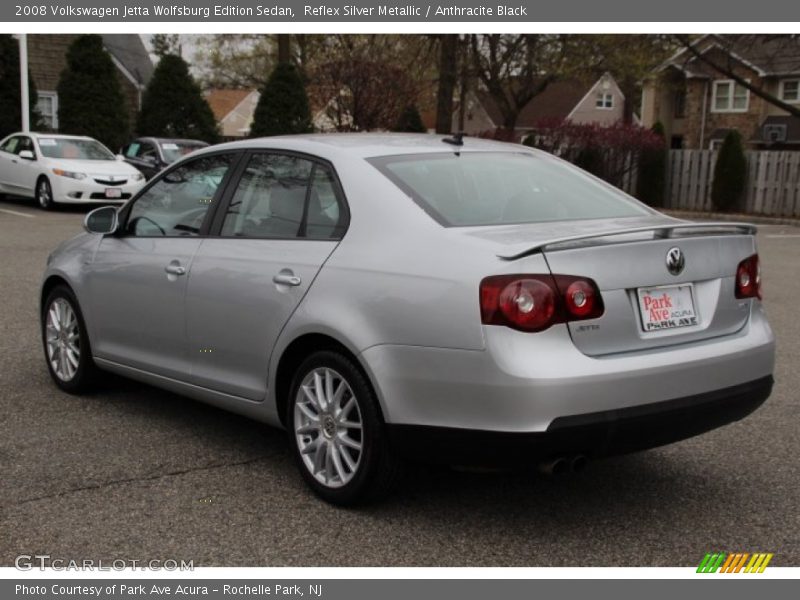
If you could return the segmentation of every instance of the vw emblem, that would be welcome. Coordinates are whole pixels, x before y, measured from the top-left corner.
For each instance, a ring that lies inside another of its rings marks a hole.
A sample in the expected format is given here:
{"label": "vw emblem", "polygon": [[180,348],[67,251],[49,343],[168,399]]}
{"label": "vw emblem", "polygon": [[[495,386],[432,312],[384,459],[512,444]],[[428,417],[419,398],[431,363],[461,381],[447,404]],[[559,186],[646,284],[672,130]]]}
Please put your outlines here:
{"label": "vw emblem", "polygon": [[669,249],[666,255],[666,265],[669,272],[673,275],[677,276],[683,271],[685,264],[685,256],[679,247],[674,247]]}

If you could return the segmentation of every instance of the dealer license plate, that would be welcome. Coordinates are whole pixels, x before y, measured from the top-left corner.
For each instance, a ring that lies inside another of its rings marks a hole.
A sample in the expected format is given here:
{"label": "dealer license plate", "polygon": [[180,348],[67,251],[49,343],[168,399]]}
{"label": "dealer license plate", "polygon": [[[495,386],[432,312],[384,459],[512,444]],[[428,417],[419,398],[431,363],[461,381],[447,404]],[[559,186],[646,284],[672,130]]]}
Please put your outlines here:
{"label": "dealer license plate", "polygon": [[122,194],[121,189],[117,188],[105,188],[105,197],[110,199],[117,198],[121,198]]}
{"label": "dealer license plate", "polygon": [[644,332],[648,332],[699,325],[694,303],[692,283],[672,286],[662,286],[650,288],[641,288],[637,290],[642,325]]}

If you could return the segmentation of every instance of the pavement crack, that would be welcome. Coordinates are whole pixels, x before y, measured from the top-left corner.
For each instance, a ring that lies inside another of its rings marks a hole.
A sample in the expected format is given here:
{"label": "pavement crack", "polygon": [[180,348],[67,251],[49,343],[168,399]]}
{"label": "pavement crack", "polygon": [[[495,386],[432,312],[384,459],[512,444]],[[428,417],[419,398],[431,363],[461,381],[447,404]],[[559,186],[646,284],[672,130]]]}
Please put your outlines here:
{"label": "pavement crack", "polygon": [[95,484],[83,486],[45,495],[24,499],[15,503],[16,506],[20,506],[38,501],[59,498],[81,492],[100,489],[117,485],[150,481],[183,475],[196,472],[207,471],[228,467],[247,465],[263,460],[270,457],[270,455],[263,455],[240,461],[230,462],[193,467],[164,473],[106,481]]}

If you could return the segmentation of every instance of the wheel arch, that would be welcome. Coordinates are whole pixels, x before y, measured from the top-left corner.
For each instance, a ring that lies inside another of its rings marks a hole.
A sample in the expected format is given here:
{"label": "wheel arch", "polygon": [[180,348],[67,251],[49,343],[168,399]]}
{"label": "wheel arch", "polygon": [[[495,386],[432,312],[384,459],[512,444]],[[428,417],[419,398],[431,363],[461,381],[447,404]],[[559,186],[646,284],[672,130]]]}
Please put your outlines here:
{"label": "wheel arch", "polygon": [[53,289],[59,285],[63,285],[70,289],[74,295],[75,291],[66,278],[58,274],[51,274],[46,278],[41,287],[40,302],[40,314],[44,309],[44,305],[47,298]]}
{"label": "wheel arch", "polygon": [[350,359],[362,374],[370,385],[378,400],[378,410],[381,420],[385,422],[381,392],[370,371],[364,363],[358,353],[352,350],[349,346],[330,334],[324,333],[311,332],[300,335],[291,341],[282,351],[276,363],[274,383],[274,400],[280,422],[286,428],[288,410],[289,392],[294,374],[304,359],[314,352],[324,350],[337,352]]}

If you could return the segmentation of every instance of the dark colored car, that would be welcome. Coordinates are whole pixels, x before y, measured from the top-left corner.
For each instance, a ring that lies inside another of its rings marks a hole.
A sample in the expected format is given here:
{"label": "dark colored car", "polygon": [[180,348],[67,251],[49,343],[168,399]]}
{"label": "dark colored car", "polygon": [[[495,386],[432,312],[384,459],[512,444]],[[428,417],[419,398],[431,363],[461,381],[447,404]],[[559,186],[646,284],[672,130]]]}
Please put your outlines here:
{"label": "dark colored car", "polygon": [[208,147],[207,143],[199,140],[149,137],[142,137],[136,139],[122,148],[119,153],[124,156],[125,161],[137,168],[149,179],[166,167],[187,154],[198,149]]}

